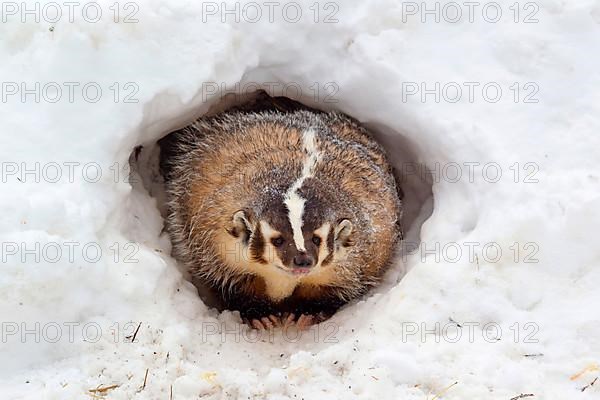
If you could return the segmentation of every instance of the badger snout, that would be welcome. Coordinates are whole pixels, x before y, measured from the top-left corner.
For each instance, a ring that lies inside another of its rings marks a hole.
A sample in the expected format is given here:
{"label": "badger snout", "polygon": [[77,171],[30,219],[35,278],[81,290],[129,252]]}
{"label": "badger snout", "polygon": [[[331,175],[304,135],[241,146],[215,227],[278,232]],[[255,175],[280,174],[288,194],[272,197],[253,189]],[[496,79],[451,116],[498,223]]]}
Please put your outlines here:
{"label": "badger snout", "polygon": [[294,267],[299,268],[310,268],[314,266],[314,258],[306,253],[304,252],[300,252],[300,253],[293,257],[293,263]]}

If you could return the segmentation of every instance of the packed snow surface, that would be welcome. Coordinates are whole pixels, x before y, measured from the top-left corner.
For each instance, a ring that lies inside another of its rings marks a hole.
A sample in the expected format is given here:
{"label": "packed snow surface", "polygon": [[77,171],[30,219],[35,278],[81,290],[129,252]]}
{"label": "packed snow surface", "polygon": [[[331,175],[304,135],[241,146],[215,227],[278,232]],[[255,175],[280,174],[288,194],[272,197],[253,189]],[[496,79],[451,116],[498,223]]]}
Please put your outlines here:
{"label": "packed snow surface", "polygon": [[[157,1],[117,3],[108,0],[92,3],[3,2],[0,29],[1,120],[2,124],[0,222],[2,269],[0,276],[0,398],[5,399],[238,399],[536,399],[596,399],[600,394],[600,384],[590,385],[600,374],[600,249],[597,230],[600,226],[600,2],[592,1],[483,2],[474,4],[369,0],[321,2],[299,0],[292,4]],[[329,321],[300,335],[292,331],[256,334],[241,324],[238,313],[220,313],[204,304],[171,255],[156,197],[144,188],[136,172],[129,178],[129,158],[136,145],[152,146],[163,135],[192,121],[221,100],[226,91],[243,92],[257,87],[300,100],[315,107],[342,110],[373,129],[407,179],[424,178],[422,164],[428,167],[434,198],[421,197],[424,225],[415,224],[383,285],[367,297],[344,308]],[[410,163],[398,155],[411,154]]]}

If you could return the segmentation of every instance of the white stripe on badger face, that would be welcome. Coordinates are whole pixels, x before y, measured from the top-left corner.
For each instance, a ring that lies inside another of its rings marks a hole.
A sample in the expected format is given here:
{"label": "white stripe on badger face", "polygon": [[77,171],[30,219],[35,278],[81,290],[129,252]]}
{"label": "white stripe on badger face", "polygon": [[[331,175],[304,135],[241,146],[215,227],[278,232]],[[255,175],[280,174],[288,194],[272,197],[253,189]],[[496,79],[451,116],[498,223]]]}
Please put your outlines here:
{"label": "white stripe on badger face", "polygon": [[292,228],[293,236],[296,247],[299,251],[305,251],[304,239],[302,232],[304,208],[306,200],[299,195],[297,190],[302,187],[303,181],[312,176],[314,168],[320,157],[319,150],[318,152],[315,139],[316,133],[312,128],[303,132],[303,148],[307,155],[303,165],[302,174],[287,191],[284,199],[284,203],[288,209],[288,217]]}
{"label": "white stripe on badger face", "polygon": [[295,191],[286,195],[285,202],[288,209],[288,216],[292,229],[293,237],[296,247],[300,252],[305,250],[303,234],[302,233],[302,226],[303,222],[302,220],[305,202],[305,199],[299,196],[296,189]]}

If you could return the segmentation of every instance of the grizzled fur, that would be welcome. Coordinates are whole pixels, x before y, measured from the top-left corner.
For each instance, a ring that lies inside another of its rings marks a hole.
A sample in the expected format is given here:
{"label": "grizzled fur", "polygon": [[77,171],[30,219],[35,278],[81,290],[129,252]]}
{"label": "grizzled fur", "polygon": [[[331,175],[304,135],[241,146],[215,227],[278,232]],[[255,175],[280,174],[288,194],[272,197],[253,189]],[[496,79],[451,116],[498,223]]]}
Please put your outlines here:
{"label": "grizzled fur", "polygon": [[[161,169],[165,178],[169,212],[166,225],[174,246],[174,256],[186,265],[194,276],[214,290],[229,309],[239,310],[246,319],[287,312],[314,314],[319,313],[330,314],[347,302],[363,294],[381,279],[400,236],[401,193],[382,148],[356,120],[336,112],[326,113],[310,109],[288,99],[270,98],[262,93],[254,103],[210,117],[204,117],[161,140]],[[297,192],[305,201],[302,216],[302,233],[306,239],[306,253],[316,259],[321,255],[317,272],[297,277],[269,265],[268,252],[277,252],[277,261],[286,266],[300,253],[293,241],[288,208],[284,201],[286,194],[307,168],[306,131],[314,132],[314,144],[319,157]],[[286,244],[276,248],[263,230],[272,228],[279,233]],[[335,236],[335,230],[342,220],[351,221],[351,234]],[[321,227],[323,243],[311,242],[312,232]]]}

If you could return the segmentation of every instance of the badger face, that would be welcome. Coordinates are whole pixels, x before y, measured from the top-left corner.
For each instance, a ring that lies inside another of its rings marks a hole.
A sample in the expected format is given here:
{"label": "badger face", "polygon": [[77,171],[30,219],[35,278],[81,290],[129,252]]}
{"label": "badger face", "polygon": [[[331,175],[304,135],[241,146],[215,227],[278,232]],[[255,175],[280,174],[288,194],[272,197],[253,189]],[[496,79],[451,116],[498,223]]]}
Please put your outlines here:
{"label": "badger face", "polygon": [[295,222],[293,208],[284,201],[276,201],[269,204],[265,211],[257,215],[249,209],[237,211],[232,217],[232,228],[228,232],[237,239],[242,247],[246,249],[250,264],[255,264],[254,269],[260,269],[257,274],[279,272],[298,279],[317,274],[328,267],[332,268],[331,264],[344,258],[347,248],[352,245],[353,225],[349,218],[337,217],[327,207],[314,202],[307,202],[299,219]]}
{"label": "badger face", "polygon": [[317,286],[323,285],[334,286],[340,282],[341,275],[335,265],[342,265],[347,258],[347,248],[352,245],[353,224],[351,214],[337,194],[338,190],[332,186],[327,178],[318,174],[318,164],[322,162],[322,155],[319,148],[317,131],[311,128],[301,132],[299,139],[304,155],[299,169],[291,176],[274,174],[271,180],[273,186],[265,187],[248,207],[235,212],[231,217],[231,227],[227,230],[235,239],[248,260],[245,264],[237,263],[235,268],[260,276],[264,279],[267,293],[272,299],[280,299],[290,295],[299,282]]}

